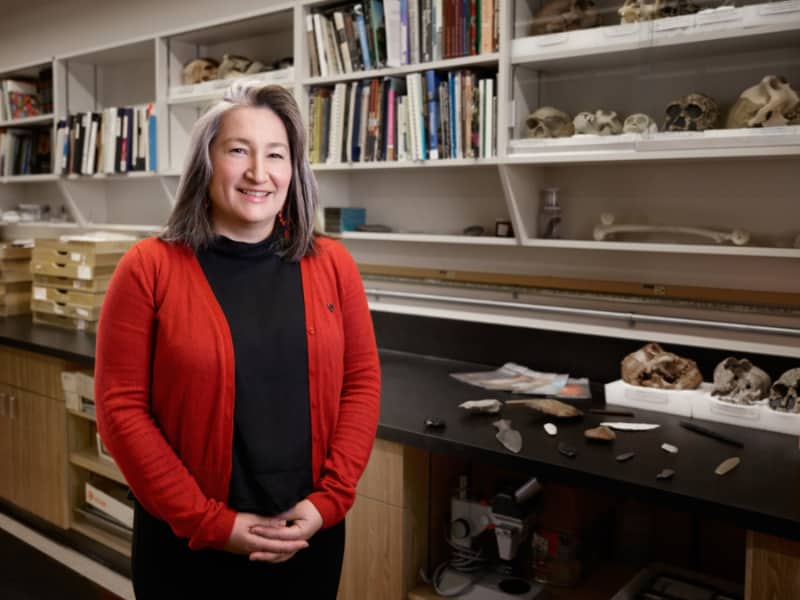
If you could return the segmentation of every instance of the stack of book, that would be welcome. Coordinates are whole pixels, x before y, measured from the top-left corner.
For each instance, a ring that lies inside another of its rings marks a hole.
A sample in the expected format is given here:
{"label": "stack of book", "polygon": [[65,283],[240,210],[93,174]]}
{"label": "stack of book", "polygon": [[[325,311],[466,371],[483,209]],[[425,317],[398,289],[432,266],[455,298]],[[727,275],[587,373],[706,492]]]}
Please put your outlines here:
{"label": "stack of book", "polygon": [[0,243],[0,316],[7,316],[30,313],[31,291],[31,273],[30,269],[31,251],[31,245],[25,242]]}
{"label": "stack of book", "polygon": [[495,0],[366,0],[318,8],[307,14],[305,23],[311,75],[323,77],[379,68],[415,64],[497,51],[499,32],[497,14],[499,3]]}
{"label": "stack of book", "polygon": [[109,107],[100,112],[90,112],[74,114],[58,122],[57,129],[54,170],[56,174],[93,175],[97,173],[111,174],[138,171],[155,171],[157,167],[157,124],[154,105],[151,104],[129,107]]}
{"label": "stack of book", "polygon": [[0,175],[5,176],[37,174],[48,173],[52,171],[51,162],[51,150],[50,146],[51,138],[49,127],[33,127],[29,128],[0,128]]}
{"label": "stack of book", "polygon": [[32,253],[31,268],[33,279],[31,306],[34,322],[95,333],[104,296],[114,269],[125,252],[136,241],[134,237],[115,234],[101,233],[78,236],[63,236],[59,239],[37,239]]}
{"label": "stack of book", "polygon": [[423,73],[410,73],[403,78],[390,76],[347,83],[337,83],[334,87],[316,86],[309,93],[309,117],[308,124],[309,160],[313,163],[329,163],[484,158],[496,156],[496,99],[494,73],[482,74],[473,70],[462,70],[443,73],[429,69]]}
{"label": "stack of book", "polygon": [[113,481],[93,476],[84,486],[85,503],[75,509],[82,517],[94,525],[119,536],[130,539],[132,534],[133,518],[133,502],[128,497],[128,487]]}

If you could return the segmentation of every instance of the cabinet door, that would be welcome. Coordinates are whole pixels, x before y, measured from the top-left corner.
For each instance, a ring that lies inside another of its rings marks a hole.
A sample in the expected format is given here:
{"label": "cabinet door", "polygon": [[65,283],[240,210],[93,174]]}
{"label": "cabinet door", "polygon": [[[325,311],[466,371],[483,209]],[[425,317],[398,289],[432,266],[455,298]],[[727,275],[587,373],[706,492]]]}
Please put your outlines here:
{"label": "cabinet door", "polygon": [[66,481],[67,466],[66,455],[66,415],[64,402],[21,390],[15,390],[9,397],[12,415],[13,439],[13,456],[15,467],[15,504],[63,528],[68,528],[67,492]]}
{"label": "cabinet door", "polygon": [[13,432],[13,424],[8,394],[9,390],[8,386],[0,384],[0,497],[11,502],[16,502],[14,480],[14,459],[12,452],[14,447]]}

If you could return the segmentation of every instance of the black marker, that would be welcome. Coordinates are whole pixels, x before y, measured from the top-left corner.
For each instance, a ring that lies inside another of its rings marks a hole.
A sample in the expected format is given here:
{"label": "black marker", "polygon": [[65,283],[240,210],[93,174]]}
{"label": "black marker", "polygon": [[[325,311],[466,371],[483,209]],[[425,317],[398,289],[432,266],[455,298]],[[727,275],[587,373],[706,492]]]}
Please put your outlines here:
{"label": "black marker", "polygon": [[697,433],[737,447],[743,448],[744,446],[742,442],[715,431],[694,423],[685,421],[680,421],[679,424],[683,427],[689,430]]}

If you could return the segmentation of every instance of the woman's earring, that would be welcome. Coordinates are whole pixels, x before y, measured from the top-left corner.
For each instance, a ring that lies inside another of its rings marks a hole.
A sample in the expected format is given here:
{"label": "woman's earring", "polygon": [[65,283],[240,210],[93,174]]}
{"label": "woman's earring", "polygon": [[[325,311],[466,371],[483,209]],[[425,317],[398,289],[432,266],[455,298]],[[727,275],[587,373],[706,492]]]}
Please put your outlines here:
{"label": "woman's earring", "polygon": [[280,224],[282,228],[283,232],[282,232],[284,240],[288,241],[290,236],[289,231],[288,206],[284,205],[283,209],[278,213],[277,217]]}

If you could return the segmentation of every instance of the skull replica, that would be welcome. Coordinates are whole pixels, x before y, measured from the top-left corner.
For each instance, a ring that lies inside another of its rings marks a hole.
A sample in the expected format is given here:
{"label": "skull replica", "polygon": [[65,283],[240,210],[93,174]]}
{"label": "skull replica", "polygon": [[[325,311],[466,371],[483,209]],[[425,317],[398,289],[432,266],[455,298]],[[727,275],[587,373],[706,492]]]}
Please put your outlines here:
{"label": "skull replica", "polygon": [[689,0],[665,0],[660,7],[657,17],[670,17],[691,14],[693,14],[699,11],[699,7],[695,5]]}
{"label": "skull replica", "polygon": [[221,79],[242,77],[243,75],[257,73],[265,70],[265,65],[259,61],[253,61],[248,58],[242,56],[229,54],[224,54],[222,63],[219,65],[218,76]]}
{"label": "skull replica", "polygon": [[748,360],[729,357],[718,364],[715,369],[713,378],[714,384],[712,395],[719,395],[721,400],[737,404],[753,404],[768,396],[771,383],[771,379],[767,373],[754,365]]}
{"label": "skull replica", "polygon": [[800,413],[800,368],[793,368],[784,372],[778,380],[774,382],[771,388],[769,398],[769,406],[775,410],[789,412]]}
{"label": "skull replica", "polygon": [[616,112],[612,111],[597,110],[595,113],[587,112],[578,113],[573,120],[574,129],[576,134],[613,135],[622,133],[622,124],[618,117]]}
{"label": "skull replica", "polygon": [[654,120],[649,115],[642,113],[636,113],[628,116],[625,120],[623,126],[623,133],[637,133],[641,134],[648,133],[655,133],[658,131],[658,127]]}
{"label": "skull replica", "polygon": [[670,103],[666,109],[666,115],[664,127],[664,131],[702,131],[715,128],[719,120],[720,112],[716,102],[708,96],[698,93],[692,93]]}
{"label": "skull replica", "polygon": [[219,62],[211,58],[199,58],[191,61],[184,66],[182,73],[182,80],[184,85],[190,85],[206,81],[213,80],[217,78]]}
{"label": "skull replica", "polygon": [[531,35],[546,34],[594,27],[601,24],[601,18],[592,0],[553,0],[546,4],[534,15],[531,30]]}
{"label": "skull replica", "polygon": [[729,111],[726,124],[727,128],[761,127],[780,126],[789,124],[800,108],[800,98],[795,90],[790,86],[785,78],[771,75],[763,78],[760,83],[747,89],[743,92]]}
{"label": "skull replica", "polygon": [[665,389],[696,389],[702,382],[702,376],[695,362],[665,351],[656,343],[649,343],[638,350],[626,356],[621,363],[621,372],[623,380],[632,385]]}
{"label": "skull replica", "polygon": [[644,3],[644,0],[625,0],[624,4],[617,11],[620,16],[620,24],[652,20],[659,17],[662,7],[662,0],[656,0],[651,4]]}
{"label": "skull replica", "polygon": [[539,138],[549,138],[568,137],[574,134],[574,130],[572,119],[569,114],[552,107],[546,106],[539,108],[528,116],[526,120],[526,125],[528,128],[528,137]]}

